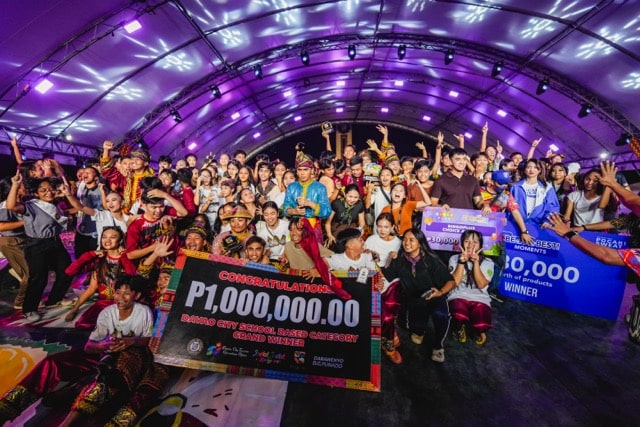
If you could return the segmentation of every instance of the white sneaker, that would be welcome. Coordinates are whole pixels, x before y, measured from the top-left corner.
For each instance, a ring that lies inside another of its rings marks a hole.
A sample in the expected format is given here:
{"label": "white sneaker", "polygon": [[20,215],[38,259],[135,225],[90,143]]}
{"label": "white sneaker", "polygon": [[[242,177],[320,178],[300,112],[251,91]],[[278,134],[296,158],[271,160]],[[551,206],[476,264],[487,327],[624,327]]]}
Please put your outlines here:
{"label": "white sneaker", "polygon": [[432,352],[432,358],[431,356],[432,361],[440,363],[443,363],[445,360],[444,349],[434,349]]}
{"label": "white sneaker", "polygon": [[25,315],[25,319],[30,322],[36,322],[42,319],[42,316],[37,312],[31,312],[23,314]]}

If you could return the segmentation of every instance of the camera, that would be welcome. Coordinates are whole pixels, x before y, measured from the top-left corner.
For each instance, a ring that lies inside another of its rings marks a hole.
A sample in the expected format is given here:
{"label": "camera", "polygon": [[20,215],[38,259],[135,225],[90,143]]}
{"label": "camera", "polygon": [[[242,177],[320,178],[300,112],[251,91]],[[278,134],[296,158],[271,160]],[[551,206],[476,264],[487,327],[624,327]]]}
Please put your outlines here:
{"label": "camera", "polygon": [[240,252],[243,248],[242,243],[238,240],[236,236],[230,234],[223,239],[222,244],[223,248],[231,254],[235,254]]}
{"label": "camera", "polygon": [[321,124],[321,128],[322,132],[331,132],[333,131],[333,127],[331,123],[332,122],[326,121]]}
{"label": "camera", "polygon": [[421,294],[421,298],[424,299],[429,298],[435,291],[433,289],[429,289]]}

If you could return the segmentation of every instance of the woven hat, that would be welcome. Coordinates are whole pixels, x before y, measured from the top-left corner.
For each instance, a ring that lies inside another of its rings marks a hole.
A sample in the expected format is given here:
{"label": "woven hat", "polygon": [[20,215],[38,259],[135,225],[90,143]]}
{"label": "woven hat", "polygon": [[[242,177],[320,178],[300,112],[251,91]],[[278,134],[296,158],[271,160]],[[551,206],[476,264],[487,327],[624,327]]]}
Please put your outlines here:
{"label": "woven hat", "polygon": [[207,239],[208,234],[204,226],[205,225],[200,222],[194,222],[194,223],[184,230],[181,233],[185,238],[188,234],[195,233],[199,235],[204,239]]}
{"label": "woven hat", "polygon": [[244,206],[240,205],[239,205],[235,207],[229,212],[220,216],[222,220],[226,220],[234,218],[244,218],[249,220],[253,219],[252,215],[249,212]]}
{"label": "woven hat", "polygon": [[131,151],[131,158],[137,158],[142,160],[146,162],[150,162],[150,156],[147,150],[146,150],[142,148],[136,148],[135,150]]}
{"label": "woven hat", "polygon": [[295,163],[297,169],[299,167],[314,168],[314,163],[312,158],[303,152],[301,151],[297,153],[296,157],[296,161]]}

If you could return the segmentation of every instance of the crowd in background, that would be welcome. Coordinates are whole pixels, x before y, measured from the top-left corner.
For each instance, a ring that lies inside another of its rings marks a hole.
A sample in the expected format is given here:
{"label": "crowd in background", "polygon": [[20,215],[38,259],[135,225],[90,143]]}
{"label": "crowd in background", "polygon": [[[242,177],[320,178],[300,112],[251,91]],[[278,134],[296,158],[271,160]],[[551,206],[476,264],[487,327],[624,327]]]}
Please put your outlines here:
{"label": "crowd in background", "polygon": [[[393,363],[401,363],[396,325],[405,325],[411,333],[411,342],[421,345],[430,319],[433,323],[432,360],[444,363],[444,340],[451,333],[458,341],[485,344],[491,324],[491,301],[500,301],[496,293],[505,256],[485,256],[482,251],[483,235],[471,230],[462,234],[457,252],[433,252],[420,228],[422,209],[431,206],[447,209],[475,209],[483,213],[506,212],[526,245],[533,242],[531,230],[542,226],[550,214],[559,213],[572,230],[625,230],[635,235],[639,223],[636,215],[618,215],[618,197],[599,182],[599,170],[581,171],[578,163],[564,164],[562,155],[550,151],[540,158],[535,155],[541,139],[534,140],[528,153],[506,153],[500,143],[488,144],[489,127],[485,124],[478,152],[466,152],[464,135],[454,135],[454,145],[446,144],[443,133],[438,133],[433,154],[421,142],[391,141],[387,126],[377,125],[381,141],[368,140],[359,150],[352,144],[335,153],[329,129],[322,131],[326,149],[315,159],[306,154],[304,144],[297,144],[295,164],[289,165],[260,154],[248,165],[246,153],[240,150],[199,159],[195,152],[180,160],[160,155],[157,170],[152,169],[148,150],[104,141],[101,156],[92,164],[78,169],[75,176],[66,176],[56,160],[23,161],[17,141],[11,141],[19,166],[15,174],[0,180],[0,248],[19,283],[13,307],[36,323],[47,308],[69,306],[64,318],[79,328],[95,329],[103,309],[115,301],[121,281],[141,280],[139,301],[155,308],[166,290],[175,258],[183,248],[273,265],[280,270],[323,282],[341,299],[351,298],[331,271],[350,269],[372,271],[380,273],[379,290],[382,294],[382,347]],[[77,298],[66,298],[72,279],[84,280],[83,291]],[[74,259],[65,249],[60,236],[73,233]],[[81,307],[97,293],[99,299],[77,319]],[[48,297],[42,298],[52,270],[56,276]]]}

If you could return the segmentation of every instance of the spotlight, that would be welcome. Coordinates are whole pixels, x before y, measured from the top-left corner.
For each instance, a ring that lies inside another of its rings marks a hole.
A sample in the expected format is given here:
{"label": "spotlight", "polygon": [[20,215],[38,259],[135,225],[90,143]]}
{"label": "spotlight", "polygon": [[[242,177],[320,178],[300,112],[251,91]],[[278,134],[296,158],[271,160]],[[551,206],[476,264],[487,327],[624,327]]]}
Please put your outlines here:
{"label": "spotlight", "polygon": [[622,146],[630,144],[631,140],[631,135],[627,133],[623,133],[615,143],[615,146]]}
{"label": "spotlight", "polygon": [[495,63],[491,75],[492,73],[492,77],[497,77],[502,71],[504,66],[504,62],[501,60]]}
{"label": "spotlight", "polygon": [[220,90],[217,85],[211,85],[209,88],[211,92],[211,93],[216,99],[220,99],[222,95]]}
{"label": "spotlight", "polygon": [[399,45],[397,53],[399,59],[402,60],[405,58],[406,54],[406,45],[404,44],[400,44],[402,45]]}
{"label": "spotlight", "polygon": [[49,80],[46,78],[44,78],[35,86],[35,90],[42,94],[44,94],[48,91],[53,87],[53,83]]}
{"label": "spotlight", "polygon": [[256,78],[261,79],[263,78],[263,73],[260,65],[258,64],[253,67],[254,74]]}
{"label": "spotlight", "polygon": [[178,111],[174,108],[173,107],[170,111],[170,114],[173,119],[176,123],[181,123],[183,119],[182,118]]}
{"label": "spotlight", "polygon": [[444,61],[445,65],[449,65],[453,60],[455,55],[455,50],[451,48],[446,51]]}
{"label": "spotlight", "polygon": [[348,47],[348,56],[351,60],[355,59],[356,55],[356,47],[354,44],[350,44]]}
{"label": "spotlight", "polygon": [[142,27],[141,23],[137,20],[133,20],[124,25],[124,29],[130,34],[135,32],[142,28]]}
{"label": "spotlight", "polygon": [[537,88],[536,93],[537,95],[541,95],[542,94],[548,90],[550,81],[549,80],[547,77],[544,77],[540,82]]}
{"label": "spotlight", "polygon": [[579,119],[580,118],[583,118],[590,114],[592,111],[593,106],[592,105],[588,103],[584,103],[583,105],[582,103],[581,109],[578,114]]}
{"label": "spotlight", "polygon": [[303,50],[300,55],[301,61],[305,66],[308,66],[310,64],[310,60],[309,53],[305,50]]}

